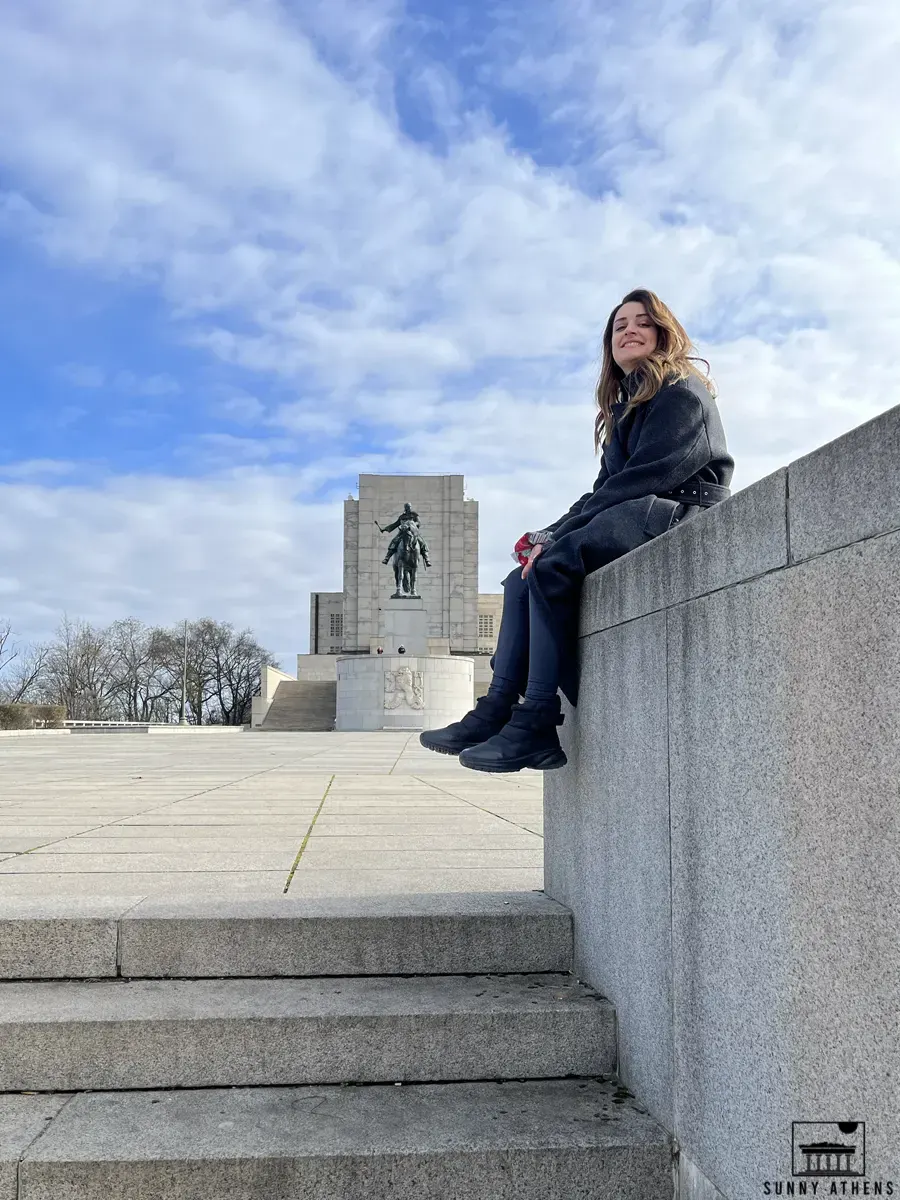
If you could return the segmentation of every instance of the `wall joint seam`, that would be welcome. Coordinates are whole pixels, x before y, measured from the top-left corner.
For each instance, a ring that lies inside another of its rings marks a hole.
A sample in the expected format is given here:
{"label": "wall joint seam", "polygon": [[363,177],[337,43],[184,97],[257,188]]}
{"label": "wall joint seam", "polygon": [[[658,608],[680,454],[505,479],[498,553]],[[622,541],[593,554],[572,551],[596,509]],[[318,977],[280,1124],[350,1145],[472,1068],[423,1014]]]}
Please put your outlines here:
{"label": "wall joint seam", "polygon": [[672,1131],[676,1138],[679,1129],[678,1096],[676,1069],[676,987],[674,961],[675,932],[674,927],[674,891],[672,799],[671,779],[672,773],[671,739],[670,666],[669,609],[664,611],[665,692],[666,710],[666,769],[669,858],[669,931],[670,935],[669,954],[671,1058],[671,1077]]}

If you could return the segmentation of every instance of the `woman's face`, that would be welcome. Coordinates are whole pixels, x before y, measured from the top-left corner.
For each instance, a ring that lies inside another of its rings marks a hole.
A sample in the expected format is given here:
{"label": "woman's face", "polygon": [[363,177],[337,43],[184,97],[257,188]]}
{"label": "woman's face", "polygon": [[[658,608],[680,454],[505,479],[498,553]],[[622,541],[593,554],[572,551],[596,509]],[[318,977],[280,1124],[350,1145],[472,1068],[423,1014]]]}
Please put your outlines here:
{"label": "woman's face", "polygon": [[625,374],[629,373],[640,360],[648,356],[656,349],[658,342],[658,330],[643,304],[637,301],[632,301],[620,306],[613,321],[612,340],[612,355],[615,362]]}

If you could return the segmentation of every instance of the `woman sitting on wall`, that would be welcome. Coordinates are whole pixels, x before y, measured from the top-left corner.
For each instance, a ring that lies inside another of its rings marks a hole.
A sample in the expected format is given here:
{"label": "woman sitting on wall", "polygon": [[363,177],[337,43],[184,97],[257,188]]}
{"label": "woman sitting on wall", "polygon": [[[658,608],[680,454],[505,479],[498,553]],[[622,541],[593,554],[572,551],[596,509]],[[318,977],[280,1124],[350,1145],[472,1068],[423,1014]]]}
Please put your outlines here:
{"label": "woman sitting on wall", "polygon": [[559,521],[521,537],[513,553],[520,565],[504,581],[504,604],[489,690],[460,722],[420,734],[421,743],[429,749],[459,756],[463,766],[490,772],[557,768],[567,763],[556,730],[563,720],[558,689],[577,704],[577,637],[579,602],[585,576],[728,496],[733,468],[710,380],[694,364],[691,343],[683,327],[654,293],[641,289],[630,292],[611,313],[604,332],[602,367],[596,393],[595,449],[602,447],[601,469],[591,491],[582,496]]}

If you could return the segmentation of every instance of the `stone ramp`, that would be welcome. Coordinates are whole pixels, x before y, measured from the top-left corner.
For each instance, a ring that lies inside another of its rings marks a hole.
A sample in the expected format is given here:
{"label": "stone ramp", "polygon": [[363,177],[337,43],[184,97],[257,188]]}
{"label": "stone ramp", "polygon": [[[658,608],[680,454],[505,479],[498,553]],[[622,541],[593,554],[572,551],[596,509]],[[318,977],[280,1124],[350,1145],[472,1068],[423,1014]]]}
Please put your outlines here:
{"label": "stone ramp", "polygon": [[334,729],[336,714],[336,681],[322,681],[301,680],[280,682],[262,723],[254,732],[275,732],[330,731]]}
{"label": "stone ramp", "polygon": [[[403,1197],[480,1200],[672,1200],[672,1141],[617,1081],[615,1013],[609,1003],[571,975],[571,913],[535,892],[235,902],[114,899],[75,913],[6,910],[0,929],[0,1091],[0,1194],[18,1200],[207,1200],[377,1199]],[[51,978],[63,966],[78,969],[77,954],[95,978]],[[9,978],[27,965],[32,978]]]}

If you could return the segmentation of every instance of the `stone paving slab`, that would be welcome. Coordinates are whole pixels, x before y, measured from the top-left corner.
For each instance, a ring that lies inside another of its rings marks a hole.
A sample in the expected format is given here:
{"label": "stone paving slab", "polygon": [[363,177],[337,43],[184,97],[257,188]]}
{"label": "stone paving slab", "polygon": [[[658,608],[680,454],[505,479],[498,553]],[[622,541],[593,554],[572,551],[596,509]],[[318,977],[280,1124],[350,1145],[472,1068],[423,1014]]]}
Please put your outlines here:
{"label": "stone paving slab", "polygon": [[[282,894],[285,880],[285,871],[280,870],[265,872],[191,872],[69,872],[18,874],[5,874],[0,871],[0,917],[5,910],[5,897],[43,897],[51,895],[87,897],[117,893],[127,889],[141,896],[160,895],[239,895]],[[0,862],[0,868],[9,864]]]}
{"label": "stone paving slab", "polygon": [[308,869],[346,869],[350,858],[355,869],[386,870],[412,870],[430,867],[456,869],[470,868],[503,869],[542,866],[543,847],[503,849],[494,848],[466,849],[454,847],[441,849],[371,850],[366,845],[334,848],[320,840],[308,846],[304,866]]}
{"label": "stone paving slab", "polygon": [[[164,815],[154,812],[93,830],[92,836],[131,836],[134,828],[148,828],[178,830],[182,828],[245,827],[249,825],[257,829],[275,828],[293,831],[305,816],[301,815],[260,813],[246,811],[236,813],[196,814],[168,813]],[[315,813],[315,807],[308,815],[310,820]],[[159,836],[158,832],[152,836]]]}
{"label": "stone paving slab", "polygon": [[0,855],[5,856],[16,854],[50,843],[68,835],[57,835],[52,837],[47,835],[34,835],[30,836],[18,834],[5,835],[0,832]]}
{"label": "stone paving slab", "polygon": [[324,896],[382,894],[393,892],[460,892],[493,890],[507,891],[540,889],[544,871],[539,867],[528,868],[482,868],[427,870],[364,870],[359,868],[349,871],[307,869],[296,874],[291,883],[289,894]]}
{"label": "stone paving slab", "polygon": [[210,872],[288,870],[295,854],[289,845],[280,854],[262,853],[244,849],[222,854],[186,853],[102,854],[73,854],[38,851],[25,855],[15,856],[15,860],[4,864],[4,872],[28,874],[67,872],[103,873],[110,872]]}
{"label": "stone paving slab", "polygon": [[463,834],[449,828],[431,828],[423,830],[413,826],[406,832],[378,834],[369,829],[361,830],[354,834],[343,831],[327,832],[318,830],[314,847],[319,853],[356,854],[361,850],[371,853],[386,851],[435,853],[471,851],[486,853],[501,850],[529,850],[543,854],[542,841],[537,835],[509,827],[505,831],[500,823],[493,823],[489,830]]}
{"label": "stone paving slab", "polygon": [[68,900],[119,893],[153,896],[283,896],[352,896],[398,892],[534,890],[542,888],[542,775],[531,771],[499,778],[468,771],[451,757],[430,754],[419,745],[416,733],[232,735],[217,737],[190,730],[140,739],[98,734],[88,738],[33,738],[0,742],[0,913],[18,898],[55,895]]}
{"label": "stone paving slab", "polygon": [[158,829],[144,837],[134,835],[134,831],[123,836],[98,836],[99,830],[83,837],[69,839],[64,845],[55,844],[48,849],[53,853],[106,855],[113,854],[169,855],[176,854],[200,854],[219,855],[223,853],[234,854],[236,846],[244,850],[281,856],[288,845],[291,856],[290,839],[305,832],[305,826],[294,825],[285,830],[262,836],[255,827],[240,826],[232,837],[212,829],[208,831],[182,827],[176,830]]}

